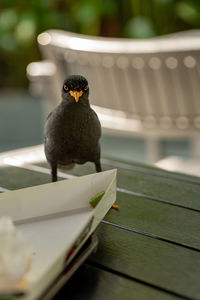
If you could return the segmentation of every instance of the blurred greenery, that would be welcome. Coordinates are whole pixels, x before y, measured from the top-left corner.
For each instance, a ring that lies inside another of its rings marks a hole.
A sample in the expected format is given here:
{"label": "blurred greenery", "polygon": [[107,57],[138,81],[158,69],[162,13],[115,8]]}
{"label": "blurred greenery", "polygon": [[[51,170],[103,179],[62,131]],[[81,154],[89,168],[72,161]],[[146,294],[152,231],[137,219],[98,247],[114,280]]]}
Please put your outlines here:
{"label": "blurred greenery", "polygon": [[23,87],[27,85],[27,81],[25,73],[26,67],[29,62],[41,59],[37,44],[37,35],[47,29],[57,28],[85,34],[117,37],[138,38],[146,38],[189,29],[200,28],[200,0],[75,0],[1,0],[0,5],[0,87]]}

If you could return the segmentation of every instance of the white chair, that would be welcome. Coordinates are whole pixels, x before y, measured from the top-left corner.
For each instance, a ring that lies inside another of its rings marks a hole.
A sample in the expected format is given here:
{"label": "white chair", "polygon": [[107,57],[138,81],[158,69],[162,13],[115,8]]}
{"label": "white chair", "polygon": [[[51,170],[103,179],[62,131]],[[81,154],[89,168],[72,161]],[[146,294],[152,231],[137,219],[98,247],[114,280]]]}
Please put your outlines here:
{"label": "white chair", "polygon": [[162,157],[160,143],[161,138],[188,138],[191,142],[192,154],[199,157],[200,149],[199,135],[200,125],[200,76],[199,72],[200,60],[200,30],[179,33],[152,39],[138,40],[119,38],[110,38],[94,37],[56,30],[50,30],[38,35],[38,43],[44,58],[43,62],[30,63],[27,68],[27,74],[33,88],[42,91],[46,99],[47,111],[52,110],[60,100],[61,87],[64,79],[71,74],[80,74],[88,78],[90,89],[90,101],[100,118],[103,130],[122,135],[135,135],[144,137],[147,142],[150,163],[154,163]]}

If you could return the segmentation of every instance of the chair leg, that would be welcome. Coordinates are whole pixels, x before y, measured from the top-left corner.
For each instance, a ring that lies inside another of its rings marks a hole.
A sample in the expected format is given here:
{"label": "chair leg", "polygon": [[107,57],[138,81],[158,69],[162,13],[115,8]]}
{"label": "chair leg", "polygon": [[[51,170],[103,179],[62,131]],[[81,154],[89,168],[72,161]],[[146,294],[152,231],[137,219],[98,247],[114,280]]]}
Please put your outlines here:
{"label": "chair leg", "polygon": [[191,137],[190,142],[190,156],[194,158],[197,157],[195,158],[200,158],[200,135],[198,134],[199,135],[195,135]]}
{"label": "chair leg", "polygon": [[146,149],[147,159],[147,163],[151,164],[155,164],[156,162],[162,158],[162,150],[161,143],[160,139],[159,139],[155,137],[150,137],[146,138]]}

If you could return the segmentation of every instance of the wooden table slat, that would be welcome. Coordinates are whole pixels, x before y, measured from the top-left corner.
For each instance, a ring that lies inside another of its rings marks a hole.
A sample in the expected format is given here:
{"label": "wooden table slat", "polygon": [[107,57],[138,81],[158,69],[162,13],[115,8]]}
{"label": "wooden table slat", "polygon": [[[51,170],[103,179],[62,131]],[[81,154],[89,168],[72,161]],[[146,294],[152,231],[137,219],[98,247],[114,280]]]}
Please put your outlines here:
{"label": "wooden table slat", "polygon": [[195,299],[200,299],[200,287],[199,283],[200,273],[200,257],[199,252],[189,250],[179,246],[166,243],[162,241],[153,239],[105,224],[101,224],[98,228],[97,233],[99,240],[99,246],[97,252],[90,259],[93,263],[98,263],[105,267],[118,271],[129,276],[170,291],[180,295]]}
{"label": "wooden table slat", "polygon": [[0,186],[4,188],[6,188],[10,190],[14,190],[29,187],[47,183],[51,182],[50,181],[50,177],[49,175],[24,169],[24,168],[12,166],[6,166],[2,167],[1,165],[0,170]]}
{"label": "wooden table slat", "polygon": [[178,243],[200,250],[200,213],[195,211],[184,209],[159,202],[151,201],[148,199],[136,197],[127,194],[117,193],[117,199],[116,203],[120,206],[120,211],[110,210],[105,219],[105,220],[120,225],[129,227],[131,229],[138,230],[147,233]]}
{"label": "wooden table slat", "polygon": [[91,265],[85,264],[70,280],[66,286],[58,293],[54,300],[62,300],[66,299],[66,295],[68,295],[69,299],[73,299],[102,300],[102,299],[109,300],[127,300],[134,299],[147,300],[151,299],[158,300],[175,300],[182,299],[176,296],[166,293],[160,290],[133,280],[128,279],[104,270],[101,270]]}

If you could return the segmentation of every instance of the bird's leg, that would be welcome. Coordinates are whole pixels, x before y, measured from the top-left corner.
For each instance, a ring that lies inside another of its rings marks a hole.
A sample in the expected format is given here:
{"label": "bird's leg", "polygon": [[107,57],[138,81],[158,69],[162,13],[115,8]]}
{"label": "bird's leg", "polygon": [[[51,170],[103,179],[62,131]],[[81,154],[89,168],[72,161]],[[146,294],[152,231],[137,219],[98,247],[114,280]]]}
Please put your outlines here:
{"label": "bird's leg", "polygon": [[52,182],[56,182],[57,180],[57,164],[51,164],[51,170]]}
{"label": "bird's leg", "polygon": [[95,160],[95,164],[96,172],[101,172],[102,170],[100,160],[96,161]]}

